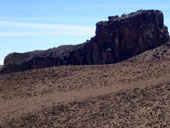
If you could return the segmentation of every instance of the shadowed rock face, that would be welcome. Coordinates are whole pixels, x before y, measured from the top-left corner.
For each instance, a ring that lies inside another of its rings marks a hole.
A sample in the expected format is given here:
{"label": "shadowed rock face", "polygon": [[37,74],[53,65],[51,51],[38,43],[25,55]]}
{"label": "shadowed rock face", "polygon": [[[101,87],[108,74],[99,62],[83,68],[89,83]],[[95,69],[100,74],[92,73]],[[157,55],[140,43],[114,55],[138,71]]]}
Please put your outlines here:
{"label": "shadowed rock face", "polygon": [[86,41],[85,43],[77,45],[70,45],[62,46],[44,51],[36,51],[24,53],[14,53],[10,54],[5,58],[4,63],[4,67],[0,72],[1,74],[6,73],[21,71],[32,69],[42,68],[54,66],[65,65],[84,65],[105,64],[109,64],[118,62],[129,58],[144,52],[144,51],[152,49],[164,44],[169,41],[169,34],[167,28],[164,24],[163,13],[158,10],[141,10],[127,15],[125,14],[120,17],[118,16],[112,16],[108,17],[109,21],[101,21],[96,24],[96,34],[90,41]]}

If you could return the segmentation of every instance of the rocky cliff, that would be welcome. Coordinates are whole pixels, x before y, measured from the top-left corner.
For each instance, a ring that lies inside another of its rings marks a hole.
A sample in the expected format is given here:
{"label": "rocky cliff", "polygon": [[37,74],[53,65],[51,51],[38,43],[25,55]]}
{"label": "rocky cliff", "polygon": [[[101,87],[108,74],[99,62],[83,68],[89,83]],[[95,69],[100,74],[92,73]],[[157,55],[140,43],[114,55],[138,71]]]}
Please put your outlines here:
{"label": "rocky cliff", "polygon": [[0,72],[1,74],[6,73],[21,71],[31,69],[35,69],[63,65],[84,65],[105,64],[109,64],[118,62],[129,58],[144,52],[144,51],[152,49],[162,45],[169,41],[169,34],[167,28],[164,24],[164,20],[162,11],[157,10],[141,10],[127,15],[125,14],[120,17],[118,16],[112,16],[108,17],[108,21],[101,21],[96,24],[96,35],[88,41],[82,44],[76,45],[70,45],[62,46],[44,51],[36,51],[24,53],[14,53],[10,54],[5,58],[4,63],[4,67]]}

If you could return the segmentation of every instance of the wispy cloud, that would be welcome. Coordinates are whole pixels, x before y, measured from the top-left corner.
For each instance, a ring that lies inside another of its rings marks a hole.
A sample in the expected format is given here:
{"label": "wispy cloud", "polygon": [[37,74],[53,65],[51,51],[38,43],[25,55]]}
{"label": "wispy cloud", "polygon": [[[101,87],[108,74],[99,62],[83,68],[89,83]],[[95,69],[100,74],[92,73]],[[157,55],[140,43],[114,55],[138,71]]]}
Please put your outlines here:
{"label": "wispy cloud", "polygon": [[[138,4],[140,3],[137,4],[133,3],[135,4],[130,3],[128,4],[102,4],[98,3],[100,4],[85,4],[81,5],[83,4],[77,5],[72,6],[73,9],[73,7],[77,9],[82,8],[88,8],[86,7],[95,8],[152,8],[150,7],[155,8],[170,8],[170,5],[168,4],[151,4],[145,3],[147,4],[142,3],[144,4]],[[70,9],[69,7],[68,9]]]}
{"label": "wispy cloud", "polygon": [[65,7],[64,9],[70,11],[76,11],[78,12],[83,11],[87,11],[85,12],[92,10],[101,9],[99,8],[106,9],[104,8],[109,9],[141,9],[139,8],[146,9],[169,9],[170,7],[170,5],[168,4],[162,3],[164,4],[159,4],[143,3],[128,3],[130,2],[123,4],[114,4],[112,3],[108,4],[110,3],[105,4],[101,4],[99,1],[98,3],[84,4],[75,4],[69,7]]}
{"label": "wispy cloud", "polygon": [[[9,27],[9,26],[21,28],[25,28],[25,31],[23,32],[9,31],[11,32],[0,31],[0,36],[33,36],[50,35],[76,35],[80,36],[93,35],[95,30],[95,27],[90,26],[86,26],[68,25],[50,24],[44,24],[30,23],[18,22],[0,21],[0,26],[5,26]],[[29,29],[32,28],[32,32],[26,30]]]}
{"label": "wispy cloud", "polygon": [[15,21],[43,21],[58,22],[96,22],[100,19],[98,19],[90,18],[92,19],[88,18],[83,18],[85,19],[81,18],[58,18],[60,19],[54,18],[42,18],[28,17],[8,17],[2,16],[1,15],[0,20],[3,20],[12,21],[10,20]]}
{"label": "wispy cloud", "polygon": [[0,60],[0,65],[3,65],[4,63],[4,61],[2,60]]}
{"label": "wispy cloud", "polygon": [[0,25],[15,26],[22,27],[31,28],[29,27],[33,28],[46,29],[56,29],[69,30],[73,30],[77,29],[85,31],[83,30],[94,30],[94,27],[88,26],[83,26],[69,25],[62,25],[48,24],[43,24],[31,23],[17,22],[2,21],[0,21]]}
{"label": "wispy cloud", "polygon": [[48,31],[42,31],[40,32],[0,32],[0,36],[90,36],[94,35],[93,31],[86,32],[80,31],[65,31],[61,32],[57,31],[52,32]]}
{"label": "wispy cloud", "polygon": [[164,4],[151,4],[153,5],[149,4],[122,4],[124,5],[120,4],[122,5],[117,4],[119,5],[113,4],[115,5],[109,4],[95,4],[97,5],[93,5],[97,7],[110,8],[114,8],[112,7],[117,8],[125,8],[123,7],[130,8],[148,8],[152,7],[157,8],[170,8],[170,5]]}

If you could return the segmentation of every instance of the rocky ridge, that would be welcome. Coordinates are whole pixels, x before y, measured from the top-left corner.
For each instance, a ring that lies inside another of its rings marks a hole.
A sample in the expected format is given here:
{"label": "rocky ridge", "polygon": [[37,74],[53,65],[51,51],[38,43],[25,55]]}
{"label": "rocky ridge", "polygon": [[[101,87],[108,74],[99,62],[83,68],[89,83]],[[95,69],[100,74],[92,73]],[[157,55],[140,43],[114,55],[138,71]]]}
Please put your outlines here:
{"label": "rocky ridge", "polygon": [[134,62],[137,61],[139,62],[150,61],[162,59],[166,60],[170,60],[170,42],[166,42],[168,43],[164,44],[157,48],[150,50],[147,51],[137,56],[131,58],[126,61],[130,61]]}
{"label": "rocky ridge", "polygon": [[169,34],[167,28],[164,24],[164,20],[162,11],[157,10],[140,10],[136,12],[127,15],[125,14],[120,17],[118,16],[112,16],[108,17],[109,21],[101,21],[96,24],[96,35],[89,40],[84,43],[77,45],[67,45],[43,51],[36,51],[24,53],[14,53],[10,54],[5,58],[4,62],[4,66],[0,73],[1,74],[22,71],[30,69],[35,69],[55,66],[64,65],[84,65],[105,64],[109,64],[119,62],[127,59],[144,52],[148,50],[153,49],[162,45],[169,41]]}

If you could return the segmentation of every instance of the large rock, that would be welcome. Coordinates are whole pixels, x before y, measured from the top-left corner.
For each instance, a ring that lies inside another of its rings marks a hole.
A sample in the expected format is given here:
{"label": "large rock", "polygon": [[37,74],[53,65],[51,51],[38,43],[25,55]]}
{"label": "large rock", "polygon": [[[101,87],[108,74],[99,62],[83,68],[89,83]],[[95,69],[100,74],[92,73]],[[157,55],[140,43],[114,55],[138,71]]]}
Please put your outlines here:
{"label": "large rock", "polygon": [[152,49],[164,44],[169,41],[169,34],[167,28],[164,24],[163,13],[158,10],[141,10],[127,15],[125,14],[120,17],[118,16],[112,16],[108,17],[109,21],[101,21],[96,24],[96,34],[90,41],[86,41],[85,43],[77,45],[70,45],[62,46],[44,51],[36,51],[24,53],[14,53],[10,54],[5,58],[4,62],[4,66],[0,73],[7,73],[27,70],[30,69],[44,68],[47,67],[63,65],[82,65],[105,64],[109,64],[118,62],[129,58],[144,52],[144,51]]}

